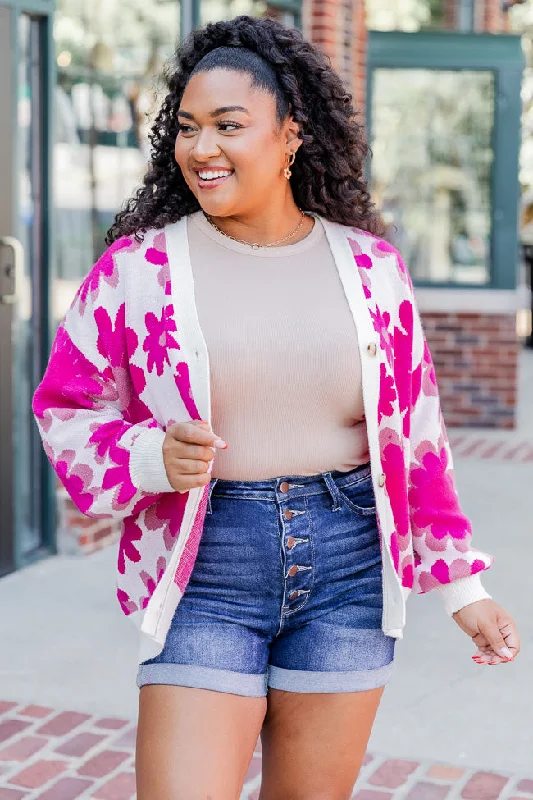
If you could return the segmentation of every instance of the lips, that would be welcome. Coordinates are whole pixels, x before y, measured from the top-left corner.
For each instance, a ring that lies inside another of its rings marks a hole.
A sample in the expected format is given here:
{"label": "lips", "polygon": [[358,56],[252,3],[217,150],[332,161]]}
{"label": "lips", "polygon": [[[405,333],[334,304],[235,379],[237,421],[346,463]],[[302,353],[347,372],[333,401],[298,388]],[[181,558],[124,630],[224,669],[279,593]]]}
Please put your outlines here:
{"label": "lips", "polygon": [[233,170],[221,169],[204,169],[195,171],[197,175],[198,187],[204,189],[214,189],[226,182],[234,174]]}

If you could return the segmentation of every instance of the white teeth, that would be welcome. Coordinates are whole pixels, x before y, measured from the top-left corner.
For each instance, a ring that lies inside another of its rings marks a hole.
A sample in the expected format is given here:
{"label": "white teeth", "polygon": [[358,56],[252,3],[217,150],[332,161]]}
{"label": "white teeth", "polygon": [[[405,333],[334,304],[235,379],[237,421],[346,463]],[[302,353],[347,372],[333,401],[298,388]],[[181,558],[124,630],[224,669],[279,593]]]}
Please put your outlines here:
{"label": "white teeth", "polygon": [[213,180],[217,178],[224,177],[231,175],[231,171],[210,171],[206,172],[198,172],[202,180]]}

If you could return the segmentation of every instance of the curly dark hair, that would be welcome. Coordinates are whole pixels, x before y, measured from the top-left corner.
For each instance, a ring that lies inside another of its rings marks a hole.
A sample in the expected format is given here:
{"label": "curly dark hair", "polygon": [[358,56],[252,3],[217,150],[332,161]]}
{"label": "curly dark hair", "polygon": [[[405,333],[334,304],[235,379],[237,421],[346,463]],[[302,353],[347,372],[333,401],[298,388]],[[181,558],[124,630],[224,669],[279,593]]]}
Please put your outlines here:
{"label": "curly dark hair", "polygon": [[[296,204],[304,210],[314,212],[329,220],[378,234],[384,233],[382,222],[372,203],[364,176],[365,161],[369,151],[363,127],[353,106],[353,100],[324,53],[303,38],[301,33],[271,18],[256,18],[243,15],[230,20],[213,23],[192,32],[178,48],[174,59],[167,65],[164,76],[168,92],[149,135],[152,147],[150,164],[141,186],[117,215],[105,238],[108,245],[123,235],[134,235],[142,241],[142,233],[150,228],[160,228],[200,209],[198,201],[188,186],[174,157],[174,148],[179,126],[177,113],[186,85],[201,60],[217,48],[244,48],[262,59],[274,73],[286,100],[285,106],[299,124],[302,143],[292,170],[291,185]],[[256,70],[250,65],[252,80]]]}

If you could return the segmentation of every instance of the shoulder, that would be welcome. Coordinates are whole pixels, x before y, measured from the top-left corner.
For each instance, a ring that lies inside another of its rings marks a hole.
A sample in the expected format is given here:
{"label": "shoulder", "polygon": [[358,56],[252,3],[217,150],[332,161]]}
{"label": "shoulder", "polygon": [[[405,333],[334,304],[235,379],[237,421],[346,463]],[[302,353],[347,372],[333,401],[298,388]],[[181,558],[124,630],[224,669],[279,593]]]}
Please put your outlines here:
{"label": "shoulder", "polygon": [[150,229],[136,235],[122,236],[106,248],[94,265],[81,284],[71,306],[83,314],[87,306],[101,306],[114,305],[119,297],[125,298],[127,284],[149,282],[152,277],[157,281],[159,280],[159,271],[168,264],[165,229]]}
{"label": "shoulder", "polygon": [[354,227],[340,226],[349,243],[355,262],[357,266],[393,277],[397,277],[410,295],[413,288],[410,274],[402,256],[395,246],[385,239],[367,231]]}

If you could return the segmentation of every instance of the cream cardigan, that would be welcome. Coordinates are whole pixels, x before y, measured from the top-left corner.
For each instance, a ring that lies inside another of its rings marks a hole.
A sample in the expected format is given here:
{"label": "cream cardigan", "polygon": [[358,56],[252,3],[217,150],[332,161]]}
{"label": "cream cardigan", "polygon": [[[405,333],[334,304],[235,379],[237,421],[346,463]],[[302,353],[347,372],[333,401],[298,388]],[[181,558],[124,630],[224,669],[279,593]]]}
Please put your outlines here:
{"label": "cream cardigan", "polygon": [[[160,230],[148,230],[142,243],[125,236],[110,246],[85,279],[57,332],[45,375],[34,396],[33,407],[47,456],[79,510],[94,518],[120,518],[122,526],[117,568],[117,596],[123,610],[141,630],[139,662],[160,653],[176,607],[182,597],[194,564],[206,510],[208,486],[178,494],[169,484],[163,461],[162,444],[167,426],[175,422],[203,418],[211,422],[209,359],[194,301],[194,289],[185,218]],[[362,369],[363,395],[383,560],[383,631],[391,637],[402,638],[408,594],[436,589],[443,598],[447,614],[488,595],[480,582],[480,573],[490,567],[494,557],[472,548],[471,524],[460,509],[454,479],[451,453],[441,412],[435,374],[415,303],[411,280],[399,254],[388,243],[362,231],[332,223],[321,217],[358,334]]]}

